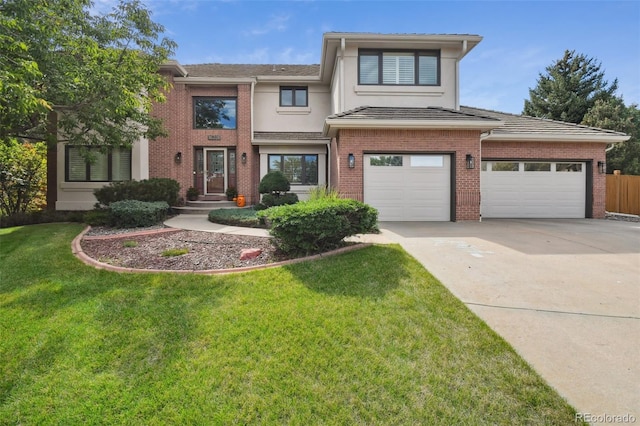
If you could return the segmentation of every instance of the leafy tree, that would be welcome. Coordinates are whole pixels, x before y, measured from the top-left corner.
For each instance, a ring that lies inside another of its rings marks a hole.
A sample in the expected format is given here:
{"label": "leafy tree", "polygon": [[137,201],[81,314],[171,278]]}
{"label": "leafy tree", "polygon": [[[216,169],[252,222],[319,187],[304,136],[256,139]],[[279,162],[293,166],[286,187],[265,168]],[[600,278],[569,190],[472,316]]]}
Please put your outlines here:
{"label": "leafy tree", "polygon": [[56,141],[51,124],[57,114],[57,129],[61,139],[75,145],[129,146],[141,137],[154,138],[164,133],[160,121],[150,115],[152,102],[164,100],[163,91],[168,84],[156,71],[173,51],[176,43],[165,38],[159,39],[164,27],[152,22],[149,11],[137,0],[127,1],[121,0],[111,13],[100,15],[91,14],[91,0],[3,0],[0,4],[0,143],[9,144],[12,139],[41,141],[46,139],[52,147]]}
{"label": "leafy tree", "polygon": [[46,147],[44,143],[31,144],[29,143],[21,144],[14,140],[4,144],[0,144],[0,214],[6,216],[38,209],[44,204],[44,190],[46,183]]}
{"label": "leafy tree", "polygon": [[618,87],[617,79],[610,84],[604,79],[604,73],[601,69],[601,64],[594,59],[575,52],[566,50],[562,58],[546,68],[546,74],[540,74],[535,88],[529,90],[530,99],[525,101],[523,114],[574,123],[581,123],[586,113],[595,105],[596,101],[611,99]]}
{"label": "leafy tree", "polygon": [[640,175],[640,111],[637,105],[633,104],[627,107],[621,98],[614,97],[608,100],[598,100],[585,116],[581,124],[623,132],[631,136],[629,140],[622,143],[616,144],[607,150],[607,172],[611,173],[615,170],[621,170],[622,174]]}

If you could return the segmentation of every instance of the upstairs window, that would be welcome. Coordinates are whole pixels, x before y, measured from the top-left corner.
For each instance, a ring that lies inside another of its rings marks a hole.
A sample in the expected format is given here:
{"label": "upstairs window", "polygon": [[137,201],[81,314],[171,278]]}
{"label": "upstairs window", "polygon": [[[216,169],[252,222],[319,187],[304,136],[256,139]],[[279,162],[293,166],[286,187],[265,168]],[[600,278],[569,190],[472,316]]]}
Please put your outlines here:
{"label": "upstairs window", "polygon": [[280,107],[308,107],[308,87],[280,87]]}
{"label": "upstairs window", "polygon": [[359,55],[359,84],[366,85],[440,85],[440,80],[440,58],[439,51],[382,51],[360,50]]}
{"label": "upstairs window", "polygon": [[[65,165],[65,181],[70,182],[106,182],[131,180],[131,150],[123,148],[114,148],[105,152],[95,147],[88,147],[66,146],[65,149],[66,158]],[[82,154],[88,151],[88,157]]]}
{"label": "upstairs window", "polygon": [[194,129],[236,129],[236,114],[237,110],[236,105],[238,101],[234,98],[210,97],[194,97],[193,107],[194,113]]}

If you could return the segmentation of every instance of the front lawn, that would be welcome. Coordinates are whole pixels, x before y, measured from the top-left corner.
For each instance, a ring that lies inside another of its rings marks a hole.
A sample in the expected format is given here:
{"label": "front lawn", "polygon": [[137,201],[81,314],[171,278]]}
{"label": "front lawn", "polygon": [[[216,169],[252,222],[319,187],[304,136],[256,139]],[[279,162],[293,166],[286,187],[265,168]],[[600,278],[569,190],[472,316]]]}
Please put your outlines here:
{"label": "front lawn", "polygon": [[269,424],[574,424],[574,411],[517,356],[514,351],[398,246],[375,246],[318,261],[248,273],[223,276],[156,274],[120,274],[92,269],[71,256],[70,242],[83,228],[76,224],[40,225],[0,230],[0,424]]}

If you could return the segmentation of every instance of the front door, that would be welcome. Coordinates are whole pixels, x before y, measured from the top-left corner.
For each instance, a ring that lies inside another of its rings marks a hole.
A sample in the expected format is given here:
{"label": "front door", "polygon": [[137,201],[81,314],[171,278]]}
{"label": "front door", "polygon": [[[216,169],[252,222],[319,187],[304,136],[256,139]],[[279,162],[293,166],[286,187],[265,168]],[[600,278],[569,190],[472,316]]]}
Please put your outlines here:
{"label": "front door", "polygon": [[225,149],[204,149],[205,159],[204,164],[205,168],[204,173],[205,183],[204,181],[205,194],[221,194],[225,192],[226,188],[226,165],[225,161],[226,151]]}

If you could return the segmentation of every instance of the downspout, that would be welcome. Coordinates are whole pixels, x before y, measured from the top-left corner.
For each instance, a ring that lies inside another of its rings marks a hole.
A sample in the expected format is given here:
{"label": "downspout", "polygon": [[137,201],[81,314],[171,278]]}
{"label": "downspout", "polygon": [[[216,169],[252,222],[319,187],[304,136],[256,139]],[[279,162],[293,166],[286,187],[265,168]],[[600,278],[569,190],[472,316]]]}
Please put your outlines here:
{"label": "downspout", "polygon": [[460,110],[460,92],[459,88],[460,84],[459,79],[460,78],[459,71],[459,64],[462,57],[467,53],[468,48],[466,39],[462,41],[462,50],[458,58],[456,59],[455,64],[455,110]]}
{"label": "downspout", "polygon": [[340,53],[340,63],[339,76],[340,80],[339,89],[340,102],[339,104],[340,112],[343,112],[345,109],[345,99],[344,101],[345,96],[344,89],[345,85],[344,80],[345,76],[344,67],[344,59],[346,44],[345,38],[341,38]]}
{"label": "downspout", "polygon": [[253,141],[254,137],[254,92],[256,81],[255,79],[252,79],[250,93],[250,123],[251,141]]}

